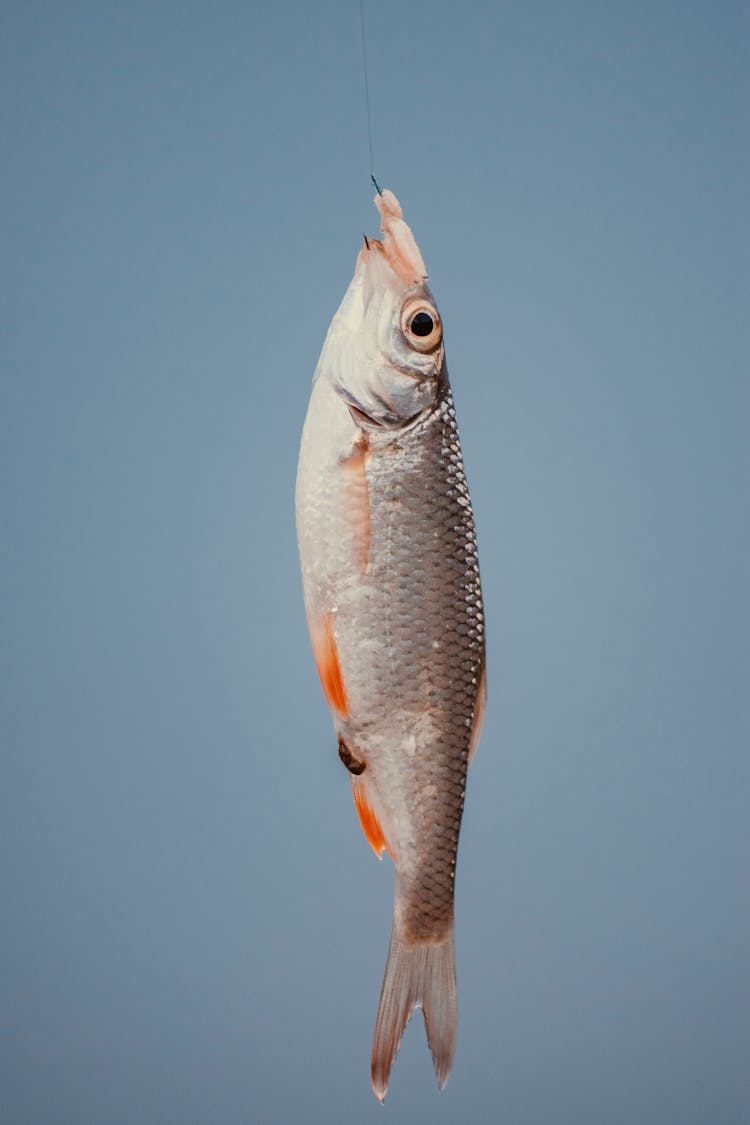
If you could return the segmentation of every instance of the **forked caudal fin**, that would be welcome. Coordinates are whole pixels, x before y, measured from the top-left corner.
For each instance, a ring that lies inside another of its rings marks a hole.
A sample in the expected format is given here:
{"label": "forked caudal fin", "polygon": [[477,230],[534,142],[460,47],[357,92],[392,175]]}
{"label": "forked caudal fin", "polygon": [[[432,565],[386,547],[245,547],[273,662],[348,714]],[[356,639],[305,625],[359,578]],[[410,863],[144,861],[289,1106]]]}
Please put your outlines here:
{"label": "forked caudal fin", "polygon": [[443,1089],[449,1077],[455,1048],[457,1021],[457,999],[453,925],[440,941],[409,943],[399,934],[394,920],[376,1020],[372,1052],[372,1082],[375,1095],[382,1101],[386,1094],[390,1071],[408,1022],[416,1006],[422,1006],[427,1036],[439,1086]]}

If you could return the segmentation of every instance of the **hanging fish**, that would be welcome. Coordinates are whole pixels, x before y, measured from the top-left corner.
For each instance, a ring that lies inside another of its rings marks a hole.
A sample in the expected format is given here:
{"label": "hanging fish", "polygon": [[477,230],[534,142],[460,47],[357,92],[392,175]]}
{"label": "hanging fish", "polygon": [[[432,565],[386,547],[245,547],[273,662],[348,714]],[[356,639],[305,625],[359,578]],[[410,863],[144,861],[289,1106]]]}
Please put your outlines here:
{"label": "hanging fish", "polygon": [[306,611],[317,669],[333,719],[340,758],[350,773],[355,804],[364,833],[379,858],[385,849],[395,864],[395,901],[390,943],[376,1020],[372,1053],[372,1084],[378,1099],[384,1099],[391,1067],[413,1008],[421,1006],[439,1086],[448,1080],[455,1048],[457,1009],[454,943],[454,877],[467,767],[478,744],[485,702],[484,626],[475,532],[444,352],[441,319],[427,284],[424,262],[395,195],[386,190],[374,197],[382,222],[383,241],[365,238],[351,283],[330,326],[317,367],[301,443],[296,492],[297,525]]}

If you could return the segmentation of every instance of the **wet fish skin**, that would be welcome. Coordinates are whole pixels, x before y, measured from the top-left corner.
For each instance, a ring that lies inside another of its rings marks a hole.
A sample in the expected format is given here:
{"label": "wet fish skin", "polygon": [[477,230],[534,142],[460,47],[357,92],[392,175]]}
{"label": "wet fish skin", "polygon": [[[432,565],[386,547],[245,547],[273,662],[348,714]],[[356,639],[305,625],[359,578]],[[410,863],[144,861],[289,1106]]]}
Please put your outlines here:
{"label": "wet fish skin", "polygon": [[[484,705],[484,625],[475,533],[443,347],[440,318],[428,287],[422,258],[393,195],[376,197],[383,221],[384,242],[370,239],[360,253],[353,280],[331,325],[316,373],[301,445],[297,490],[297,520],[306,609],[316,660],[364,831],[377,853],[388,850],[396,869],[392,933],[374,1033],[371,1076],[377,1097],[384,1098],[392,1063],[413,1007],[421,1005],[439,1084],[446,1082],[454,1054],[457,1012],[453,927],[455,866],[468,763],[477,743]],[[431,320],[433,333],[420,334],[427,322],[412,319],[419,314]]]}

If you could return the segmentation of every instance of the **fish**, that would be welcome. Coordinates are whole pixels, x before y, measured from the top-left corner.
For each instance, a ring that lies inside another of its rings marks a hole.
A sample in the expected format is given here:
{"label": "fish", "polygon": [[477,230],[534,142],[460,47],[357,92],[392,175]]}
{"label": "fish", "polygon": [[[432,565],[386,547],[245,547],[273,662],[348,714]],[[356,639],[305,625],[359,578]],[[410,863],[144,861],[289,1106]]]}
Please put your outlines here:
{"label": "fish", "polygon": [[393,1063],[412,1012],[421,1007],[438,1084],[442,1090],[451,1072],[456,1040],[457,996],[454,942],[454,888],[457,851],[468,767],[479,742],[486,702],[485,629],[475,528],[445,357],[442,320],[429,287],[423,258],[394,193],[379,189],[374,201],[380,214],[382,239],[364,237],[351,282],[329,327],[315,372],[301,439],[296,488],[296,518],[305,607],[315,662],[364,835],[379,858],[386,852],[394,863],[394,906],[388,954],[376,1016],[371,1059],[372,1089],[383,1101]]}

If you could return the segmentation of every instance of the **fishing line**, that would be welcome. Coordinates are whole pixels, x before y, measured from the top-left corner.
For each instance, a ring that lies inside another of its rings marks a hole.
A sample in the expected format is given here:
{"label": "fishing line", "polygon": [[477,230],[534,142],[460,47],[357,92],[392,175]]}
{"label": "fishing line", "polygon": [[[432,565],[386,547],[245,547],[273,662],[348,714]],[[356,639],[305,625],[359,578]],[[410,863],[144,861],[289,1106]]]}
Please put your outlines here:
{"label": "fishing line", "polygon": [[374,174],[372,136],[369,91],[365,24],[365,0],[360,0],[361,32],[365,100],[368,135],[369,161],[370,177],[379,195],[383,195]]}

